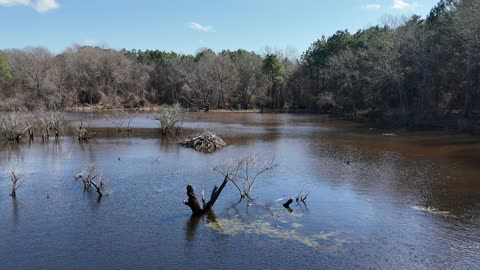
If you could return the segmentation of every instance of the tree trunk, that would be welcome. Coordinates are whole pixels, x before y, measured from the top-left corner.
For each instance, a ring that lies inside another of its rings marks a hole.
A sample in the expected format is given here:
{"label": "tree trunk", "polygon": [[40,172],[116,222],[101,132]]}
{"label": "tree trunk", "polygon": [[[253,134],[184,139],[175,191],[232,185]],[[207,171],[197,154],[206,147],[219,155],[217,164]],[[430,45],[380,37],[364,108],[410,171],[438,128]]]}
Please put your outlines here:
{"label": "tree trunk", "polygon": [[187,192],[188,200],[184,200],[184,204],[190,207],[192,211],[192,215],[197,216],[207,214],[212,212],[213,206],[219,197],[224,188],[228,181],[228,177],[226,176],[220,187],[215,186],[211,194],[209,202],[205,202],[205,200],[202,196],[203,208],[201,207],[199,203],[193,187],[190,185],[187,186]]}

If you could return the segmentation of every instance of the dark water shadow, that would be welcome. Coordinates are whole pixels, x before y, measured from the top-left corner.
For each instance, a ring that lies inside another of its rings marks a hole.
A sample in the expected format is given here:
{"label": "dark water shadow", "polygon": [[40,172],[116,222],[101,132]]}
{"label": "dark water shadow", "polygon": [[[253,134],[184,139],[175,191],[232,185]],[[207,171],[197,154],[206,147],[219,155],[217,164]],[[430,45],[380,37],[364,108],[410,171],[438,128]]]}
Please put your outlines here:
{"label": "dark water shadow", "polygon": [[194,240],[198,230],[199,225],[202,221],[206,221],[208,223],[216,222],[216,216],[214,212],[212,211],[205,215],[193,215],[186,221],[185,228],[185,234],[187,242],[187,244],[192,242]]}
{"label": "dark water shadow", "polygon": [[12,210],[13,222],[16,226],[18,223],[19,217],[19,213],[18,202],[16,198],[12,198]]}

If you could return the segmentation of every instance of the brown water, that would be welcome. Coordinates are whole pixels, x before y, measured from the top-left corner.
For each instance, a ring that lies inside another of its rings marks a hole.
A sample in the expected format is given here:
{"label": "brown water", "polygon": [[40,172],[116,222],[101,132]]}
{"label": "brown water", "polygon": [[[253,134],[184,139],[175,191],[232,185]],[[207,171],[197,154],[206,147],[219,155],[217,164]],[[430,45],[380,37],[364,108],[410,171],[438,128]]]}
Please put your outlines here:
{"label": "brown water", "polygon": [[[467,135],[450,135],[442,133],[399,133],[394,136],[386,136],[387,131],[369,128],[364,125],[321,116],[276,114],[226,113],[190,113],[186,128],[206,128],[223,137],[231,146],[212,154],[204,154],[176,145],[174,140],[161,140],[153,129],[158,126],[149,114],[138,116],[133,124],[134,132],[128,136],[106,129],[110,124],[99,113],[91,123],[100,133],[96,139],[87,144],[80,144],[70,136],[61,137],[60,144],[36,142],[18,145],[2,144],[0,154],[0,269],[347,269],[480,269],[480,138]],[[239,198],[233,186],[228,185],[215,206],[216,222],[190,218],[190,210],[182,204],[187,183],[208,191],[223,179],[211,169],[216,162],[238,156],[247,151],[266,159],[275,155],[280,167],[260,180],[252,193],[256,201],[232,206]],[[94,194],[83,193],[82,185],[72,177],[81,167],[93,161],[107,177],[108,193],[99,203]],[[9,196],[10,184],[5,170],[13,163],[24,177],[15,201]],[[307,207],[293,203],[291,214],[282,207],[282,203],[302,190],[309,192]],[[67,117],[74,121],[86,116],[81,114],[71,114]]]}

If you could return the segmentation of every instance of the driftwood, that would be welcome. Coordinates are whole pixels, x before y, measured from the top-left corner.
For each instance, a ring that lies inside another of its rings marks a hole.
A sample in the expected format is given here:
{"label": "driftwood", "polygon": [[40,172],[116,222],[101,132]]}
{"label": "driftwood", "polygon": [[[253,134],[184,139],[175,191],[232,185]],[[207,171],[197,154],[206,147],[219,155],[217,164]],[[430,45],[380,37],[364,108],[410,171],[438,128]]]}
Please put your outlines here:
{"label": "driftwood", "polygon": [[207,131],[203,131],[202,133],[192,138],[186,140],[182,142],[180,142],[180,144],[186,147],[192,148],[198,151],[211,153],[212,152],[216,151],[216,150],[224,147],[228,145],[221,138],[214,134]]}
{"label": "driftwood", "polygon": [[215,186],[211,194],[210,199],[207,203],[205,199],[204,193],[202,190],[202,207],[201,207],[196,195],[193,187],[190,185],[186,186],[188,199],[183,201],[185,205],[189,206],[192,211],[192,215],[197,216],[212,213],[213,206],[217,200],[228,181],[226,176],[219,188]]}

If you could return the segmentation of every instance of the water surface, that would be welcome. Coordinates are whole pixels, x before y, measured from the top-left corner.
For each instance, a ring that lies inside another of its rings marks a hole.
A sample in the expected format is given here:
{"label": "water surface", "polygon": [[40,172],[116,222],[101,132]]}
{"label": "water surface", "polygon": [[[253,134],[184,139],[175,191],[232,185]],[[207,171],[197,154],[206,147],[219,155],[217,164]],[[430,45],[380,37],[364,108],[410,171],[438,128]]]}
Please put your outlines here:
{"label": "water surface", "polygon": [[[203,267],[216,269],[478,269],[480,261],[480,138],[467,135],[451,135],[439,132],[405,133],[371,129],[362,124],[320,116],[283,114],[217,113],[190,113],[184,129],[209,129],[222,137],[231,145],[213,154],[204,154],[176,145],[176,137],[166,141],[159,138],[156,122],[150,114],[139,115],[132,124],[134,130],[130,135],[116,133],[102,114],[96,114],[87,124],[99,131],[97,138],[81,145],[67,133],[58,144],[37,141],[20,145],[2,144],[0,151],[0,243],[0,260],[4,269],[197,269]],[[279,168],[260,179],[252,194],[257,200],[234,205],[239,197],[232,185],[228,185],[215,206],[216,221],[190,218],[190,211],[182,202],[187,184],[191,184],[199,191],[204,188],[207,193],[223,179],[211,169],[219,161],[237,157],[244,153],[256,153],[262,160],[275,156]],[[81,184],[73,178],[78,169],[92,162],[106,175],[108,194],[98,201],[95,194],[84,193]],[[9,197],[10,183],[6,171],[13,163],[23,178],[15,200]],[[307,205],[292,203],[293,212],[286,211],[281,205],[291,196],[295,197],[301,191],[308,192]],[[69,114],[68,118],[72,123],[88,117],[84,114]]]}

